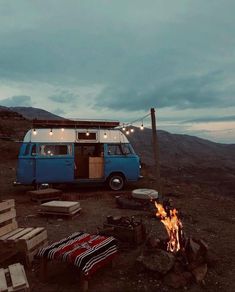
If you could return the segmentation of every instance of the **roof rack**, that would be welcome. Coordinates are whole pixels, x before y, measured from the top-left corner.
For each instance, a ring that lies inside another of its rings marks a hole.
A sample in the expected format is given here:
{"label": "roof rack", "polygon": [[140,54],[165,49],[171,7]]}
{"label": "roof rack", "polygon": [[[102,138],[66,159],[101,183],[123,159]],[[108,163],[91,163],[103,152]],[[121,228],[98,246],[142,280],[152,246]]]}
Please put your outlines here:
{"label": "roof rack", "polygon": [[42,120],[34,119],[32,122],[32,127],[37,128],[96,128],[105,129],[118,127],[120,125],[120,121],[97,120],[70,120],[66,119],[56,120]]}

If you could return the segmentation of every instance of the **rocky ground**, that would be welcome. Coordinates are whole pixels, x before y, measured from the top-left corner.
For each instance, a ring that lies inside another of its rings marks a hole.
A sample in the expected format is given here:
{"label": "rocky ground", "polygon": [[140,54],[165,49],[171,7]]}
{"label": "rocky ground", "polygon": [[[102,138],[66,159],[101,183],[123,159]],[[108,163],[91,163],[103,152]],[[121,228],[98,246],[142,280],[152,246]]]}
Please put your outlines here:
{"label": "rocky ground", "polygon": [[[223,291],[230,292],[235,291],[234,277],[235,271],[235,245],[234,241],[235,235],[234,225],[235,221],[235,203],[233,197],[221,195],[217,188],[191,181],[180,176],[172,178],[164,175],[162,185],[164,197],[172,200],[172,204],[180,211],[183,224],[186,235],[205,240],[213,254],[214,260],[208,271],[203,284],[192,284],[179,289],[179,291]],[[138,219],[142,219],[149,234],[156,237],[165,237],[166,233],[161,223],[148,212],[123,209],[118,209],[115,202],[115,197],[118,193],[108,191],[103,187],[83,188],[68,188],[63,189],[65,197],[74,199],[79,198],[82,209],[81,215],[71,220],[59,220],[55,218],[40,217],[37,213],[40,205],[31,201],[27,191],[31,189],[27,187],[14,188],[11,183],[15,179],[16,159],[0,161],[0,199],[14,198],[16,200],[17,218],[20,226],[43,226],[47,228],[50,242],[63,238],[75,231],[81,230],[93,233],[97,231],[97,227],[102,227],[107,215],[130,216],[134,215]],[[122,247],[113,268],[108,267],[96,273],[89,282],[89,291],[119,292],[124,291],[175,291],[162,281],[156,273],[151,273],[138,267],[136,260],[141,253],[143,246],[135,248]],[[38,276],[38,264],[36,261],[27,274],[33,291],[52,291],[79,291],[77,271],[60,264],[56,265],[50,264],[48,283],[40,283]],[[151,169],[145,169],[145,179],[137,184],[128,186],[126,190],[119,193],[125,196],[129,195],[133,188],[141,187],[156,188]],[[11,259],[15,262],[20,259]]]}

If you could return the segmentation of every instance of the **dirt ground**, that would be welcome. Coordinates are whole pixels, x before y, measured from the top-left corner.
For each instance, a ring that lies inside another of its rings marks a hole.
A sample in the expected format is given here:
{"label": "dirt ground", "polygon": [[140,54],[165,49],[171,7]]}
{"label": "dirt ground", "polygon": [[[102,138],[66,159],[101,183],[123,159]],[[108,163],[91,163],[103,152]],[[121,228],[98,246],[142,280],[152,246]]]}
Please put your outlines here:
{"label": "dirt ground", "polygon": [[[235,205],[234,198],[221,196],[210,188],[204,185],[185,182],[179,178],[178,181],[164,178],[162,183],[164,197],[172,200],[173,204],[181,213],[185,234],[203,239],[207,242],[216,259],[215,266],[209,267],[204,285],[193,284],[188,287],[181,288],[177,291],[221,291],[230,292],[235,291],[234,277],[235,273],[235,230],[234,226],[235,220]],[[128,196],[133,188],[145,187],[152,188],[156,187],[154,181],[145,173],[146,178],[137,184],[128,186],[124,191],[118,193],[107,191],[104,187],[68,188],[63,189],[65,197],[79,200],[82,208],[81,215],[71,220],[63,220],[55,218],[48,218],[37,215],[39,204],[31,201],[27,192],[31,187],[13,187],[12,182],[15,178],[16,160],[0,163],[0,199],[7,199],[14,198],[16,201],[17,219],[20,226],[46,226],[50,242],[61,239],[76,231],[85,231],[91,233],[97,232],[97,227],[102,227],[107,215],[113,215],[134,216],[138,219],[142,219],[148,232],[157,237],[166,236],[164,228],[160,222],[151,216],[150,212],[118,209],[115,202],[115,196],[120,194]],[[175,291],[166,285],[155,275],[137,268],[136,261],[143,247],[121,249],[114,266],[105,268],[97,272],[89,282],[89,291],[117,292],[140,291]],[[50,264],[48,283],[40,283],[39,278],[38,262],[35,262],[32,268],[27,273],[32,291],[38,292],[42,291],[47,292],[59,291],[64,292],[71,291],[80,291],[76,269],[60,264]],[[14,262],[20,259],[10,259]]]}

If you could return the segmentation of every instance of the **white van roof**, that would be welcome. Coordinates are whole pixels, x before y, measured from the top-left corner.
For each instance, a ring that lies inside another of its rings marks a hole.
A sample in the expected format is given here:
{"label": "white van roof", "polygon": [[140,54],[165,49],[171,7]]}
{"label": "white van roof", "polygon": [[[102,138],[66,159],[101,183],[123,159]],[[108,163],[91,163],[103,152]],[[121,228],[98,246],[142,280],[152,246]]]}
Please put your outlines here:
{"label": "white van roof", "polygon": [[[129,143],[127,137],[118,129],[81,129],[57,128],[53,129],[49,128],[44,128],[40,129],[32,129],[27,132],[24,138],[23,142],[48,143],[88,143]],[[95,137],[95,139],[87,138],[85,134],[88,132],[89,134],[96,133],[88,137]],[[83,133],[84,139],[78,139],[78,133]]]}

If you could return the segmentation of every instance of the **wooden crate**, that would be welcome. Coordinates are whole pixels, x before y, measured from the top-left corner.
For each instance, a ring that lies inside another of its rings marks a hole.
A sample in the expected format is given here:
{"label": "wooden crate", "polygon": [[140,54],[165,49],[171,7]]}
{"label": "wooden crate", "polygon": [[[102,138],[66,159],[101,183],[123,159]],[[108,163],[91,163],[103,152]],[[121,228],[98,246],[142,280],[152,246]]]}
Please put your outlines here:
{"label": "wooden crate", "polygon": [[0,242],[15,249],[16,251],[24,254],[26,258],[26,261],[27,265],[31,265],[30,264],[33,260],[34,256],[37,252],[39,247],[45,246],[47,243],[47,232],[45,228],[43,227],[39,227],[35,228],[31,227],[29,228],[18,228],[0,237]]}
{"label": "wooden crate", "polygon": [[10,291],[8,292],[17,291],[30,291],[30,290],[27,278],[25,272],[24,268],[21,264],[17,263],[12,265],[11,265],[6,269],[0,269],[0,290],[1,292]]}
{"label": "wooden crate", "polygon": [[106,228],[107,232],[106,235],[112,236],[116,238],[121,241],[128,243],[132,245],[137,245],[142,244],[146,237],[146,233],[144,225],[142,223],[132,228],[127,227],[123,226],[115,225],[107,223],[104,223],[104,231]]}
{"label": "wooden crate", "polygon": [[10,200],[0,201],[0,236],[1,236],[9,232],[10,232],[18,227],[18,225],[16,221],[15,201],[12,199]]}
{"label": "wooden crate", "polygon": [[19,228],[16,219],[15,203],[14,200],[8,200],[0,202],[0,245],[1,251],[7,253],[13,250],[16,253],[21,253],[25,255],[27,265],[30,265],[32,261],[34,256],[37,252],[38,248],[44,246],[47,242],[47,230],[43,227],[38,227],[36,228],[32,227],[24,228],[26,227]]}
{"label": "wooden crate", "polygon": [[103,157],[89,157],[89,177],[90,179],[103,178],[104,174],[104,161]]}

